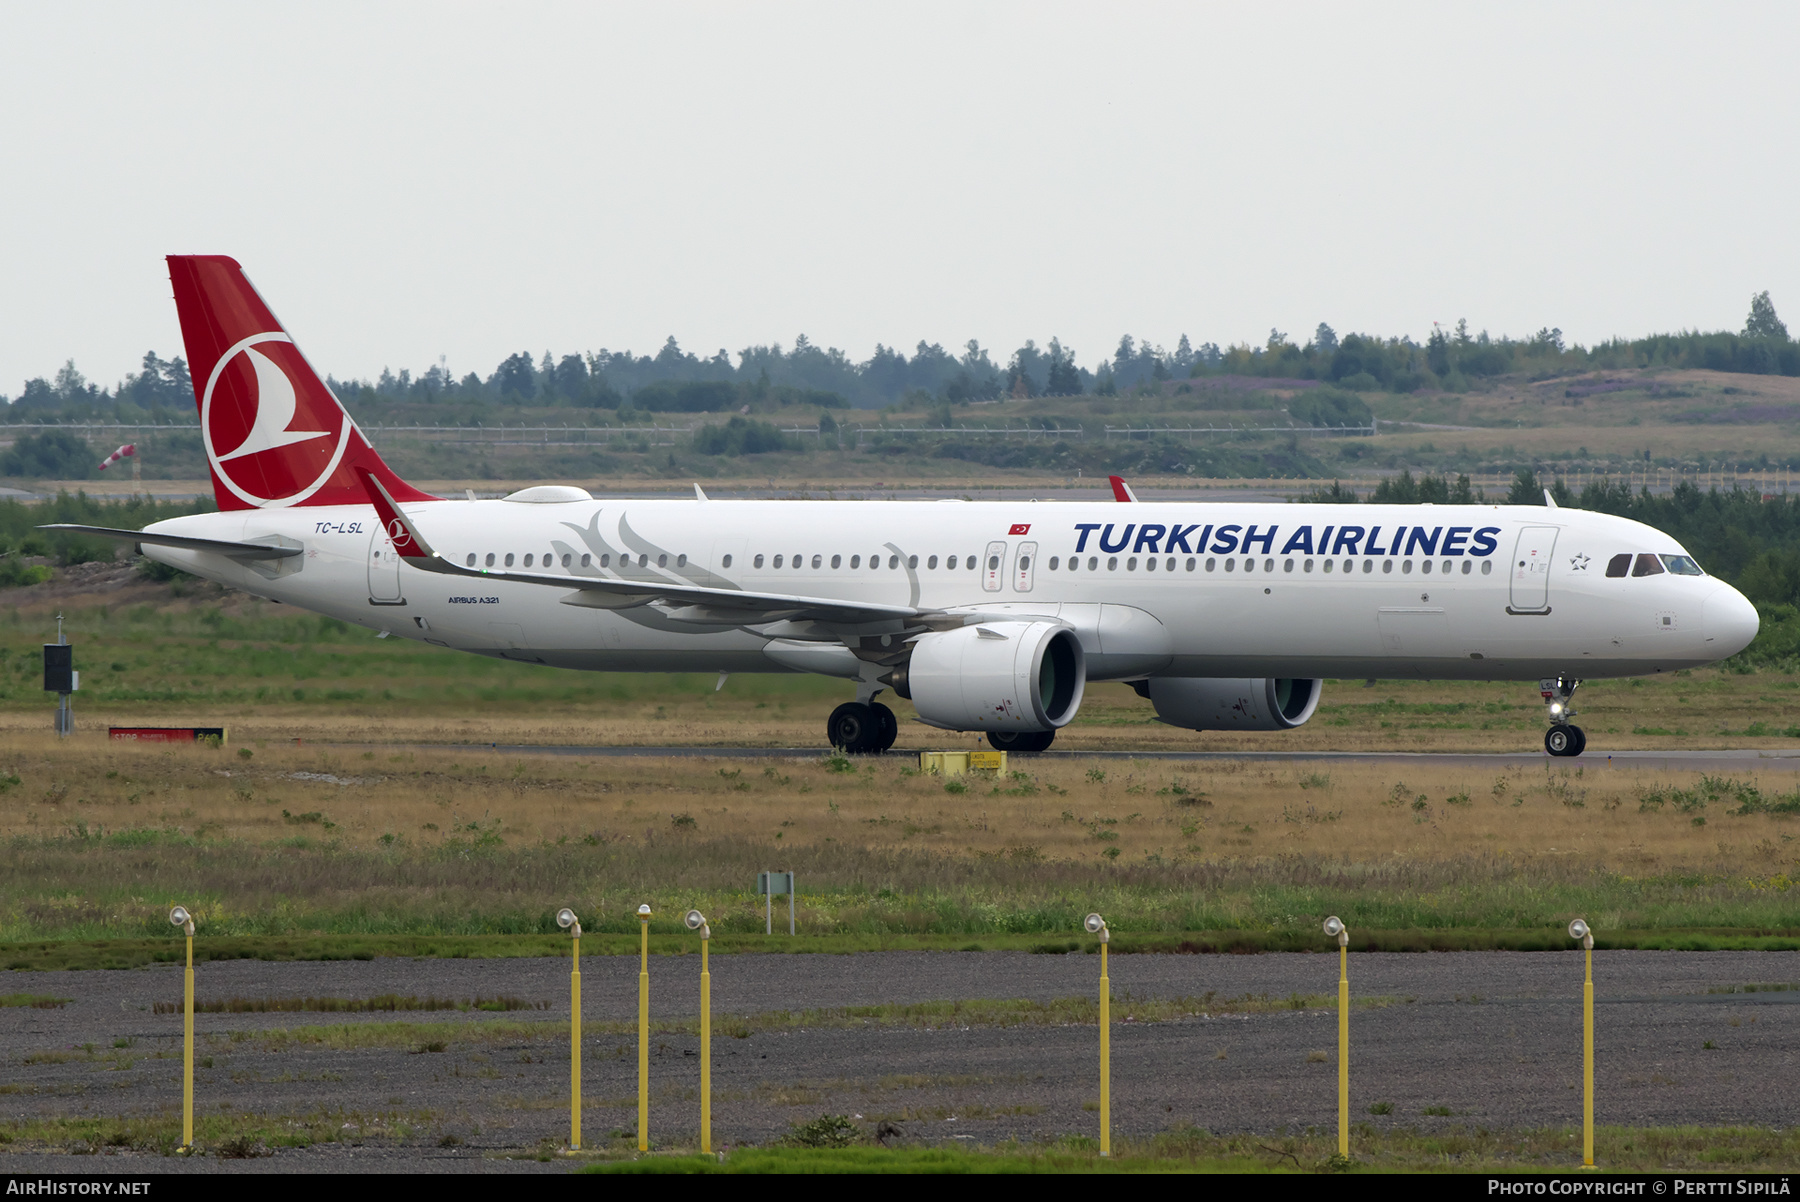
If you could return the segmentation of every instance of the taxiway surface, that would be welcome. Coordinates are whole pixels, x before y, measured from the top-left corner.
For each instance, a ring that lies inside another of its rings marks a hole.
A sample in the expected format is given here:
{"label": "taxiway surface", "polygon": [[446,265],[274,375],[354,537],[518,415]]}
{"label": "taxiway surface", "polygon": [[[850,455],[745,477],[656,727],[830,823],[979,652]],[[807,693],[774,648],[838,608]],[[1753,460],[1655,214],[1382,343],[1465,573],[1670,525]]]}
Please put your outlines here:
{"label": "taxiway surface", "polygon": [[[330,1117],[339,1140],[244,1162],[201,1158],[195,1170],[558,1168],[531,1158],[567,1139],[567,960],[547,959],[203,963],[198,997],[516,996],[548,1010],[375,1013],[201,1013],[195,1021],[204,1060],[195,1092],[201,1112]],[[765,1142],[826,1113],[898,1123],[908,1141],[1040,1139],[1096,1132],[1097,1032],[1093,1025],[917,1026],[828,1017],[813,1025],[731,1024],[725,1016],[926,1001],[1094,996],[1098,957],[1007,952],[738,955],[712,957],[715,1146]],[[1356,1123],[1414,1129],[1579,1127],[1582,958],[1575,952],[1352,955],[1352,1105]],[[1191,1124],[1216,1132],[1333,1128],[1336,1114],[1335,1011],[1313,999],[1335,995],[1338,960],[1329,954],[1112,956],[1113,1130],[1140,1135]],[[1595,954],[1599,1123],[1791,1126],[1800,1119],[1800,953],[1611,951]],[[153,1008],[180,999],[180,970],[158,967],[127,971],[7,973],[6,989],[71,998],[61,1009],[0,1008],[9,1112],[17,1117],[155,1114],[178,1123],[180,1017]],[[583,957],[585,1126],[591,1147],[635,1132],[637,957]],[[651,1039],[652,1137],[655,1146],[692,1141],[698,1122],[696,1037],[658,1034]],[[699,958],[652,957],[652,1014],[661,1020],[697,1013]],[[388,1024],[401,1019],[427,1032],[380,1048],[350,1040],[267,1038],[285,1027]],[[0,1151],[0,1172],[69,1170],[67,1155]],[[1139,1022],[1133,1008],[1148,999],[1189,999],[1174,1021]],[[125,1151],[95,1171],[170,1170],[174,1163]],[[1237,1015],[1217,1003],[1248,995],[1301,1003]]]}

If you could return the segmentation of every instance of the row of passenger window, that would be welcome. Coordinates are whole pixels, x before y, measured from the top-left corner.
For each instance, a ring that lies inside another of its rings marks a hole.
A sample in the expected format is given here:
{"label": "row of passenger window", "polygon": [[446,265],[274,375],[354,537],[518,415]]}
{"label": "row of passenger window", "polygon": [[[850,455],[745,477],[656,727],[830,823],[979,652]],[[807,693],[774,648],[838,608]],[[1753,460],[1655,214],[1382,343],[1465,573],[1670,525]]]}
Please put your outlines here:
{"label": "row of passenger window", "polygon": [[[487,553],[482,565],[489,568],[500,566],[509,568],[515,566],[515,554],[507,553],[497,561],[496,553]],[[555,567],[559,560],[555,553],[546,553],[541,556],[541,567],[546,568]],[[519,566],[530,568],[537,566],[538,556],[534,553],[525,553]],[[578,557],[580,568],[591,568],[595,558],[590,554],[583,554]],[[577,559],[569,552],[560,555],[561,567],[572,567]],[[612,567],[612,555],[603,554],[598,557],[600,568]],[[666,554],[659,554],[656,558],[657,567],[668,567],[671,557]],[[675,567],[686,567],[688,557],[683,553],[674,557]],[[478,557],[475,552],[466,556],[466,567],[477,567]],[[650,560],[649,554],[639,554],[637,566],[648,567]],[[630,565],[631,555],[621,555],[618,562],[621,569]],[[730,556],[725,556],[725,566],[729,566]]]}
{"label": "row of passenger window", "polygon": [[[1319,566],[1325,574],[1340,570],[1336,559],[1286,559],[1282,562],[1281,571],[1311,573]],[[1385,573],[1393,574],[1397,562],[1402,575],[1414,572],[1414,560],[1362,559],[1361,568],[1363,574]],[[775,554],[770,560],[757,553],[752,566],[801,569],[806,566],[807,556]],[[1669,571],[1681,574],[1703,574],[1687,556],[1661,556]],[[977,556],[951,556],[942,558],[943,570],[973,570],[979,565]],[[1664,570],[1656,555],[1640,555],[1633,576],[1656,575]],[[1177,557],[1143,559],[1144,571],[1178,571]],[[541,567],[573,567],[577,560],[571,553],[541,555]],[[1065,561],[1053,555],[1047,565],[1050,570],[1080,571],[1083,565],[1079,557],[1071,556]],[[1633,558],[1627,554],[1613,557],[1608,566],[1607,576],[1624,576]],[[482,563],[488,567],[515,567],[515,555],[487,553]],[[1197,557],[1187,557],[1183,566],[1188,573],[1202,570],[1202,563]],[[1248,556],[1242,560],[1242,570],[1249,574],[1258,571],[1258,560]],[[539,555],[526,552],[519,567],[538,567]],[[1358,563],[1353,557],[1341,560],[1342,573],[1355,573]],[[881,570],[883,557],[878,554],[867,557],[868,570]],[[1213,573],[1222,565],[1219,558],[1206,558],[1203,571]],[[1140,558],[1132,555],[1123,560],[1126,571],[1138,571]],[[1224,572],[1237,572],[1239,560],[1226,557],[1222,562]],[[1263,573],[1276,572],[1276,559],[1266,557],[1260,566]],[[887,555],[886,569],[897,570],[902,562],[900,555]],[[1100,571],[1100,557],[1090,556],[1085,563],[1088,572]],[[1114,556],[1105,560],[1106,571],[1118,571],[1122,558]],[[938,570],[941,558],[933,554],[925,559],[926,570]],[[1432,574],[1436,560],[1423,560],[1418,567],[1422,574]],[[580,568],[592,568],[595,557],[586,553],[579,556]],[[668,568],[671,557],[667,553],[656,555],[656,567]],[[823,555],[811,555],[811,567],[822,570],[825,563]],[[863,556],[849,556],[849,567],[854,570],[863,567]],[[598,567],[612,568],[612,555],[600,554]],[[673,557],[676,568],[686,568],[688,557],[682,553]],[[906,558],[906,567],[917,570],[921,557],[913,555]],[[1461,560],[1461,572],[1466,575],[1473,571],[1474,560]],[[651,556],[640,552],[636,567],[649,567]],[[1443,560],[1439,572],[1449,575],[1456,561]],[[831,569],[842,569],[842,555],[830,556]],[[731,568],[733,557],[729,553],[721,557],[721,568]],[[620,555],[619,568],[631,567],[631,555]],[[1492,574],[1492,560],[1481,561],[1482,574]],[[477,553],[466,556],[466,567],[477,567]],[[1028,560],[1021,558],[1018,570],[1028,570]],[[998,570],[998,556],[990,566]]]}
{"label": "row of passenger window", "polygon": [[[763,568],[768,561],[774,570],[788,566],[798,570],[806,566],[806,556],[776,554],[769,560],[762,554],[756,554],[753,567]],[[512,552],[500,556],[488,552],[483,559],[476,552],[466,555],[466,566],[473,568],[480,562],[486,567],[514,567],[517,557]],[[974,570],[979,562],[976,556],[962,557],[953,555],[942,558],[944,570]],[[525,553],[518,565],[528,569],[538,565],[540,558],[536,553]],[[541,567],[550,568],[559,563],[555,552],[541,555]],[[585,568],[593,567],[595,557],[590,554],[581,554],[578,566]],[[671,556],[659,553],[655,558],[657,568],[670,567]],[[561,567],[572,567],[577,560],[571,553],[563,553],[560,557]],[[611,554],[600,554],[597,565],[603,569],[613,567]],[[868,556],[868,570],[881,569],[882,555]],[[886,567],[891,570],[899,569],[901,561],[900,555],[888,555]],[[927,570],[939,569],[940,557],[933,554],[926,559]],[[811,568],[820,569],[825,566],[825,556],[811,555]],[[862,555],[853,555],[848,558],[851,570],[863,567]],[[689,559],[686,554],[673,556],[675,568],[685,568]],[[843,567],[843,555],[832,555],[829,566],[835,570]],[[637,567],[648,567],[652,556],[642,553],[637,556]],[[917,570],[920,562],[919,555],[907,556],[906,567]],[[729,569],[733,562],[732,554],[724,554],[719,562],[722,568]],[[631,567],[631,555],[620,555],[618,567]]]}
{"label": "row of passenger window", "polygon": [[[1312,573],[1319,566],[1326,573],[1338,572],[1340,560],[1332,559],[1317,560],[1287,558],[1281,562],[1281,571],[1292,573],[1298,568],[1305,573]],[[1394,573],[1397,563],[1402,574],[1413,573],[1414,560],[1365,559],[1360,562],[1363,574],[1373,574],[1378,570],[1385,574]],[[1216,557],[1203,560],[1189,556],[1182,565],[1187,572],[1215,572],[1222,565]],[[1178,571],[1178,559],[1172,556],[1162,560],[1148,556],[1143,562],[1144,571]],[[1247,557],[1241,561],[1242,572],[1255,573],[1260,566],[1255,558]],[[1080,557],[1070,557],[1060,570],[1077,571],[1083,569]],[[1340,569],[1346,575],[1358,570],[1355,558],[1343,558]],[[1265,573],[1275,573],[1277,562],[1273,557],[1261,561],[1260,570]],[[1226,558],[1222,562],[1224,572],[1238,571],[1239,560]],[[1117,571],[1122,561],[1115,556],[1105,560],[1105,571]],[[1123,559],[1125,571],[1136,571],[1140,560],[1134,556]],[[1432,574],[1436,560],[1423,560],[1418,567],[1422,574]],[[1086,561],[1086,571],[1100,571],[1100,558],[1091,556]],[[1458,561],[1443,560],[1438,571],[1449,575]],[[1460,560],[1462,574],[1472,574],[1475,560]],[[1481,574],[1492,574],[1492,560],[1482,560]],[[1051,557],[1047,565],[1050,571],[1059,571],[1059,557]]]}
{"label": "row of passenger window", "polygon": [[[767,561],[764,554],[757,554],[752,561],[755,568],[763,568],[766,562],[774,569],[782,569],[785,564],[793,569],[806,567],[807,557],[801,553],[789,557],[778,553]],[[957,570],[959,565],[968,570],[975,570],[978,561],[976,556],[968,556],[965,563],[960,556],[951,555],[943,558],[944,570]],[[879,570],[882,566],[882,555],[875,554],[868,557],[867,566],[869,570]],[[887,557],[886,568],[897,571],[901,564],[901,556],[891,553]],[[848,562],[849,569],[856,570],[863,567],[863,556],[851,555]],[[830,569],[837,570],[843,567],[843,555],[832,555],[829,560]],[[815,553],[811,558],[811,568],[818,569],[825,567],[825,557]],[[926,558],[926,568],[933,571],[939,568],[940,558],[933,555]],[[920,556],[913,555],[906,558],[906,568],[917,569],[920,565]],[[727,555],[721,559],[722,567],[731,567],[731,556]]]}

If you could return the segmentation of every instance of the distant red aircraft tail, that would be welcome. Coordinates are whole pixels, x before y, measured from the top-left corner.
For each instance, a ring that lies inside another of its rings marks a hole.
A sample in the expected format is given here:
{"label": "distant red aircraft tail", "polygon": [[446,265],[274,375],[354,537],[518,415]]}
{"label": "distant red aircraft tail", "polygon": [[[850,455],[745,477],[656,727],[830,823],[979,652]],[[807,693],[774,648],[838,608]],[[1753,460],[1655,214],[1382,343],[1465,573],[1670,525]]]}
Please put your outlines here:
{"label": "distant red aircraft tail", "polygon": [[435,500],[401,480],[383,461],[262,300],[235,260],[224,256],[169,256],[167,260],[198,405],[202,437],[220,510],[369,503],[369,495],[357,473],[360,468],[377,478],[396,501]]}

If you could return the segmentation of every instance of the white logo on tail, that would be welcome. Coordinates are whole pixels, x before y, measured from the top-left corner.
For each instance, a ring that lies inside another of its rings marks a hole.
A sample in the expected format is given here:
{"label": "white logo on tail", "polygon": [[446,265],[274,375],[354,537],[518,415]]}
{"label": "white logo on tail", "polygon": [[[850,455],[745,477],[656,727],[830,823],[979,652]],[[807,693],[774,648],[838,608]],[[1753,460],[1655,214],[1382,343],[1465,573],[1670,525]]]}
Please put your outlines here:
{"label": "white logo on tail", "polygon": [[[303,502],[320,489],[338,467],[347,448],[353,422],[333,401],[337,430],[288,430],[296,416],[300,399],[293,381],[280,363],[253,349],[259,343],[292,343],[284,332],[269,332],[246,337],[221,356],[209,376],[202,399],[201,422],[204,448],[217,477],[235,496],[255,507],[286,507]],[[255,409],[250,429],[237,445],[223,452],[215,445],[213,429],[213,395],[223,372],[241,354],[252,366],[256,382]],[[266,473],[245,466],[243,462],[260,453],[336,436],[337,443],[328,460],[311,480],[292,480],[292,491],[271,496],[262,491],[270,488]],[[309,419],[318,424],[332,424],[328,416],[311,412]],[[234,466],[242,469],[242,480],[234,477]]]}
{"label": "white logo on tail", "polygon": [[257,407],[253,424],[241,445],[218,458],[223,462],[329,435],[328,431],[292,431],[287,428],[296,415],[297,398],[293,383],[279,366],[253,348],[246,348],[243,353],[254,368],[257,385]]}

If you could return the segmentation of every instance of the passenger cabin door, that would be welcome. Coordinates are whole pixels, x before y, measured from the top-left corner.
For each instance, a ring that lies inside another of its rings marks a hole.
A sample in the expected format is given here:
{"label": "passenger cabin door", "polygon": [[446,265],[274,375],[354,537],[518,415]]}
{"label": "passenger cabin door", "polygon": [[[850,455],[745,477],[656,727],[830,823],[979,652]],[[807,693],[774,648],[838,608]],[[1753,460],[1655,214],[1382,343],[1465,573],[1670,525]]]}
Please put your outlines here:
{"label": "passenger cabin door", "polygon": [[1024,542],[1019,545],[1015,553],[1013,577],[1013,591],[1027,593],[1032,590],[1038,549],[1037,542]]}
{"label": "passenger cabin door", "polygon": [[368,583],[370,603],[374,605],[404,605],[399,578],[399,555],[388,532],[378,523],[371,536],[368,559]]}
{"label": "passenger cabin door", "polygon": [[1548,593],[1549,577],[1554,546],[1559,531],[1557,527],[1529,526],[1520,531],[1512,561],[1509,613],[1549,613]]}
{"label": "passenger cabin door", "polygon": [[982,586],[984,591],[997,592],[1003,589],[1006,570],[1007,544],[1002,540],[988,543],[982,566]]}

